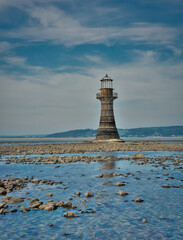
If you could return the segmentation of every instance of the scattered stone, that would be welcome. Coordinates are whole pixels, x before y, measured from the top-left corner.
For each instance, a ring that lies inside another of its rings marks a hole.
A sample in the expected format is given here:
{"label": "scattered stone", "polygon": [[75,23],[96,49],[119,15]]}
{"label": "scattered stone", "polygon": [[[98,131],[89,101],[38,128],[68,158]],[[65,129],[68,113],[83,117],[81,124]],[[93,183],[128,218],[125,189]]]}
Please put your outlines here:
{"label": "scattered stone", "polygon": [[94,197],[97,199],[101,198],[101,194],[99,194]]}
{"label": "scattered stone", "polygon": [[93,197],[95,195],[91,192],[87,192],[83,195],[87,198],[90,197]]}
{"label": "scattered stone", "polygon": [[47,204],[47,206],[45,206],[44,210],[47,211],[52,211],[56,209],[56,204],[54,203],[51,203]]}
{"label": "scattered stone", "polygon": [[121,190],[117,193],[121,196],[129,195],[128,194],[128,193],[122,190]]}
{"label": "scattered stone", "polygon": [[31,204],[35,202],[39,201],[39,199],[35,197],[30,201]]}
{"label": "scattered stone", "polygon": [[76,195],[79,196],[82,194],[80,192],[76,192]]}
{"label": "scattered stone", "polygon": [[113,173],[113,176],[120,176],[122,174],[120,174],[116,172],[117,173]]}
{"label": "scattered stone", "polygon": [[35,178],[31,181],[34,183],[39,183],[41,181],[37,178]]}
{"label": "scattered stone", "polygon": [[102,178],[103,176],[103,174],[101,174],[95,177],[99,178]]}
{"label": "scattered stone", "polygon": [[140,203],[144,201],[145,200],[140,199],[142,198],[138,198],[133,201]]}
{"label": "scattered stone", "polygon": [[22,197],[17,197],[5,196],[2,198],[2,202],[4,203],[15,204],[19,203],[24,202],[24,198]]}
{"label": "scattered stone", "polygon": [[25,213],[29,211],[30,211],[30,207],[26,207],[22,206],[20,207],[22,212]]}
{"label": "scattered stone", "polygon": [[14,209],[10,210],[10,212],[14,213],[18,211],[18,209]]}
{"label": "scattered stone", "polygon": [[7,193],[5,189],[6,188],[0,187],[0,195],[6,195]]}
{"label": "scattered stone", "polygon": [[144,159],[145,158],[143,154],[139,153],[135,153],[133,156],[133,159]]}
{"label": "scattered stone", "polygon": [[125,186],[125,183],[119,182],[118,182],[113,185],[117,186]]}
{"label": "scattered stone", "polygon": [[166,184],[161,187],[165,188],[169,188],[171,187],[167,184]]}
{"label": "scattered stone", "polygon": [[46,196],[51,197],[54,195],[51,193],[47,193]]}
{"label": "scattered stone", "polygon": [[69,218],[79,217],[75,212],[69,211],[63,214],[65,215],[62,216]]}
{"label": "scattered stone", "polygon": [[142,221],[143,223],[147,223],[147,220],[143,218]]}
{"label": "scattered stone", "polygon": [[30,203],[30,207],[33,209],[38,209],[41,204],[42,206],[43,202],[41,201],[35,201],[37,202]]}

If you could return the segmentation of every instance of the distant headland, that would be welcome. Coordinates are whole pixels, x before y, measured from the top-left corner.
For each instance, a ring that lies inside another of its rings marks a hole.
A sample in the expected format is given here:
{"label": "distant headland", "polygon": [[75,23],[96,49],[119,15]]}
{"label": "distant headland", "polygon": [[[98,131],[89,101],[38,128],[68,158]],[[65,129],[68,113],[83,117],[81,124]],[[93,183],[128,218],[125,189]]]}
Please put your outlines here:
{"label": "distant headland", "polygon": [[[122,137],[183,137],[183,126],[168,126],[166,127],[144,127],[140,128],[122,129],[118,129],[119,136]],[[42,134],[38,135],[38,134],[20,135],[14,136],[16,135],[9,136],[11,135],[6,135],[0,136],[0,138],[51,138],[91,138],[96,137],[98,129],[91,129],[87,128],[89,129],[80,129],[72,130],[61,132],[50,134]]]}
{"label": "distant headland", "polygon": [[[155,137],[172,137],[183,136],[183,126],[171,126],[167,127],[146,127],[142,128],[122,129],[118,129],[118,134],[119,132],[120,137],[150,137],[148,136]],[[79,129],[75,130],[72,130],[64,132],[55,133],[47,135],[45,136],[48,137],[55,137],[66,138],[73,137],[71,138],[86,137],[95,137],[97,133],[97,130],[89,129]]]}

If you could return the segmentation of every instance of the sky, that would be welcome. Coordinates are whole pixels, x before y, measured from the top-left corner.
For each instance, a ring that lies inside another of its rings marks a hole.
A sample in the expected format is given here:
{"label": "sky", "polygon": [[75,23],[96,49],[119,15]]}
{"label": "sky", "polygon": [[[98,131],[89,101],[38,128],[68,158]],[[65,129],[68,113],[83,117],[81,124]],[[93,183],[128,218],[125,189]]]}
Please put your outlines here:
{"label": "sky", "polygon": [[0,0],[0,135],[46,134],[65,131],[73,129],[98,128],[100,116],[100,101],[96,99],[96,93],[100,91],[100,79],[104,77],[106,73],[114,80],[114,91],[118,93],[118,99],[114,101],[114,111],[117,128],[134,128],[143,127],[183,125],[183,0],[75,0]]}

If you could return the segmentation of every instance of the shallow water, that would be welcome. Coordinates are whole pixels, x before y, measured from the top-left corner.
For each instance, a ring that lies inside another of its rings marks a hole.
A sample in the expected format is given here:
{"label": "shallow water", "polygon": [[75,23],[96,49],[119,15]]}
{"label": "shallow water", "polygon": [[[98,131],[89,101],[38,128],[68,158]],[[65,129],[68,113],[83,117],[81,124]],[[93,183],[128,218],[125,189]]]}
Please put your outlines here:
{"label": "shallow water", "polygon": [[[15,213],[8,213],[4,216],[0,216],[0,233],[1,239],[106,239],[183,239],[183,233],[182,229],[183,221],[183,215],[182,211],[183,199],[183,188],[162,188],[163,185],[168,183],[170,186],[182,185],[182,169],[176,169],[169,160],[170,167],[162,168],[162,166],[155,167],[150,164],[140,165],[136,162],[129,160],[122,160],[102,163],[96,162],[92,162],[88,164],[82,162],[65,164],[55,164],[61,168],[55,168],[55,165],[48,165],[4,164],[4,155],[0,162],[0,168],[1,178],[16,177],[31,177],[56,181],[62,181],[63,183],[59,185],[55,185],[35,184],[29,183],[24,189],[7,194],[13,196],[29,197],[30,199],[37,197],[44,202],[49,199],[66,201],[70,198],[73,198],[72,203],[78,207],[72,211],[77,213],[80,217],[72,219],[67,219],[63,217],[63,213],[69,210],[60,208],[52,212],[48,212],[39,210],[33,210],[24,214],[19,211]],[[76,205],[85,199],[83,194],[88,191],[93,192],[95,196],[101,193],[101,199],[91,198],[87,199],[86,205],[93,210],[93,213],[87,213],[79,214],[78,210],[88,210],[83,206]],[[181,152],[141,152],[148,157],[183,155]],[[118,157],[123,156],[132,156],[134,152],[121,152],[103,153],[86,153],[90,156],[99,155],[110,155]],[[123,174],[122,176],[99,178],[95,177],[101,174],[115,172]],[[129,195],[122,197],[117,194],[120,189],[126,191]],[[17,208],[21,205],[29,206],[29,200],[23,203],[14,205],[13,208]],[[113,186],[117,182],[126,182],[125,186],[121,187]],[[145,201],[141,203],[135,203],[133,200],[140,197]],[[75,193],[78,191],[82,192],[82,196],[76,198]],[[44,196],[49,192],[53,192],[53,197]],[[142,222],[143,218],[147,219],[147,223]],[[164,176],[163,173],[168,173],[168,176]],[[44,192],[39,188],[45,188]],[[169,177],[175,177],[171,180]],[[25,192],[29,192],[28,196]]]}

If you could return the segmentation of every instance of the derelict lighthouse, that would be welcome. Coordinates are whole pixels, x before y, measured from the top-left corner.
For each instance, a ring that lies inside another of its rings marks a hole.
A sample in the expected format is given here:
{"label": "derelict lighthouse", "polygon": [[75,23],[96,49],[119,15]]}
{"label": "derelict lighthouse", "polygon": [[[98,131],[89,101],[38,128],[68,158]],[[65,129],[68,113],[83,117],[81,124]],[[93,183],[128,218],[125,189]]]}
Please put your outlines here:
{"label": "derelict lighthouse", "polygon": [[101,79],[101,86],[100,93],[97,93],[95,97],[101,101],[101,113],[99,126],[98,131],[96,138],[96,140],[119,140],[120,142],[120,138],[116,127],[113,109],[113,101],[118,98],[118,94],[115,92],[113,92],[113,81],[106,73],[106,76]]}

